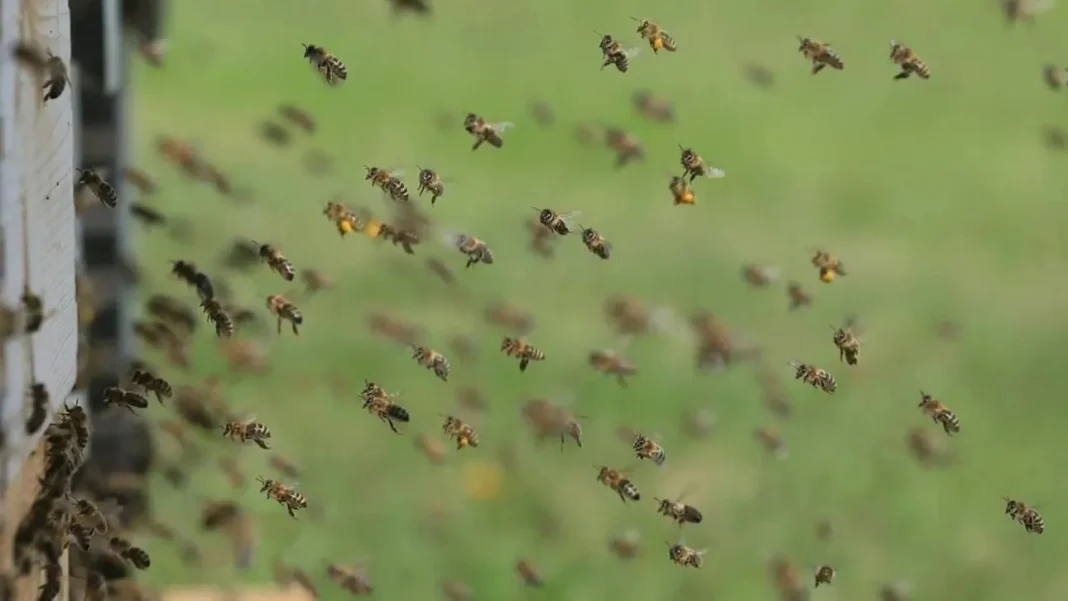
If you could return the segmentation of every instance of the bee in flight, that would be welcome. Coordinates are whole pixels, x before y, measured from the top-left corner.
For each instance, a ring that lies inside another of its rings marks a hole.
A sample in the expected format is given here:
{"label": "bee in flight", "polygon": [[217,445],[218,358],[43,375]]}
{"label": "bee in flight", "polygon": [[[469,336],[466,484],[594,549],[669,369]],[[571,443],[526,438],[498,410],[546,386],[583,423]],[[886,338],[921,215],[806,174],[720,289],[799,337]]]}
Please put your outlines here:
{"label": "bee in flight", "polygon": [[844,69],[844,62],[836,51],[834,51],[828,43],[805,37],[797,36],[800,44],[799,50],[805,58],[811,61],[813,65],[811,74],[815,75],[828,66],[838,70]]}
{"label": "bee in flight", "polygon": [[257,477],[257,481],[262,485],[260,491],[262,493],[266,493],[267,498],[276,500],[280,504],[286,507],[286,509],[290,516],[295,518],[295,510],[307,509],[307,501],[305,496],[297,491],[292,487],[274,480]]}
{"label": "bee in flight", "polygon": [[516,357],[520,359],[519,368],[521,372],[525,372],[530,363],[536,361],[544,361],[545,355],[542,351],[531,345],[523,338],[504,337],[501,347],[501,351],[510,357]]}
{"label": "bee in flight", "polygon": [[267,297],[266,304],[270,312],[277,317],[277,331],[280,335],[283,321],[290,321],[292,330],[295,335],[299,335],[298,326],[302,325],[303,321],[303,316],[294,304],[281,295],[275,294]]}
{"label": "bee in flight", "polygon": [[840,361],[844,360],[848,365],[853,366],[857,365],[860,344],[859,340],[850,327],[837,327],[830,325],[833,332],[833,342],[839,351],[840,357]]}
{"label": "bee in flight", "polygon": [[494,263],[494,254],[485,242],[471,235],[458,233],[448,233],[443,236],[443,241],[449,246],[456,249],[468,258],[465,268],[468,268],[475,264],[481,263],[489,265]]}
{"label": "bee in flight", "polygon": [[692,182],[698,177],[717,178],[721,178],[725,176],[725,171],[710,166],[706,162],[700,155],[691,148],[685,148],[679,144],[680,153],[681,151],[680,161],[684,169],[683,177],[689,176],[689,181]]}
{"label": "bee in flight", "polygon": [[131,378],[131,382],[135,385],[139,386],[147,392],[154,393],[159,403],[163,405],[163,399],[173,397],[173,390],[171,385],[164,379],[145,369],[138,369],[133,371]]}
{"label": "bee in flight", "polygon": [[44,50],[32,44],[25,42],[19,42],[15,47],[13,53],[14,58],[22,65],[37,72],[45,81],[43,88],[43,102],[58,99],[71,83],[66,65],[61,58],[57,57],[49,50]]}
{"label": "bee in flight", "polygon": [[960,421],[956,414],[945,405],[932,396],[921,391],[921,400],[918,406],[929,417],[936,423],[941,425],[946,433],[951,435],[960,432]]}
{"label": "bee in flight", "polygon": [[419,183],[418,193],[421,197],[424,191],[431,193],[431,205],[433,206],[438,198],[445,194],[445,186],[443,180],[435,170],[427,168],[420,168],[418,179]]}
{"label": "bee in flight", "polygon": [[669,189],[673,197],[673,201],[675,205],[694,205],[697,199],[692,187],[685,177],[675,176],[670,180]]}
{"label": "bee in flight", "polygon": [[1042,534],[1044,531],[1044,520],[1035,507],[1033,507],[1023,502],[1003,497],[1006,503],[1005,514],[1022,524],[1027,532],[1031,533]]}
{"label": "bee in flight", "polygon": [[580,226],[582,234],[581,239],[590,252],[602,259],[606,260],[610,258],[613,246],[600,233],[593,229]]}
{"label": "bee in flight", "polygon": [[647,437],[641,434],[637,434],[632,445],[633,450],[639,459],[650,459],[658,466],[662,466],[666,460],[666,453],[662,446],[654,439],[657,437]]}
{"label": "bee in flight", "polygon": [[703,557],[707,550],[696,550],[688,546],[681,541],[674,544],[666,543],[669,549],[669,558],[676,564],[683,567],[688,567],[701,568],[703,563]]}
{"label": "bee in flight", "polygon": [[399,202],[409,202],[410,198],[409,192],[406,186],[399,178],[403,175],[403,171],[397,170],[391,170],[370,166],[365,166],[366,172],[365,180],[370,180],[371,185],[380,188],[389,195],[392,200]]}
{"label": "bee in flight", "polygon": [[471,150],[476,150],[485,142],[496,148],[501,148],[503,145],[502,133],[515,125],[509,122],[488,123],[484,118],[477,114],[473,113],[468,113],[465,118],[464,123],[464,127],[465,131],[476,139]]}
{"label": "bee in flight", "polygon": [[343,83],[347,78],[347,67],[342,61],[322,47],[313,45],[301,44],[305,47],[303,56],[312,64],[329,85],[333,86],[337,86]]}
{"label": "bee in flight", "polygon": [[365,387],[360,396],[364,401],[363,408],[376,415],[383,421],[387,423],[393,432],[399,434],[394,422],[406,423],[410,421],[410,414],[393,400],[393,395],[384,391],[380,386],[373,382],[365,381]]}
{"label": "bee in flight", "polygon": [[789,299],[788,309],[795,310],[807,306],[811,303],[811,295],[802,287],[800,283],[794,282],[790,282],[787,287],[787,295]]}
{"label": "bee in flight", "polygon": [[413,346],[413,358],[418,363],[428,369],[433,371],[436,376],[443,381],[447,382],[450,371],[450,365],[448,360],[440,353],[426,346]]}
{"label": "bee in flight", "polygon": [[126,408],[132,413],[136,414],[135,409],[146,409],[148,406],[148,400],[142,395],[116,387],[108,387],[103,392],[103,403],[106,405],[114,405]]}
{"label": "bee in flight", "polygon": [[267,450],[270,448],[265,441],[271,438],[271,433],[269,428],[265,424],[257,422],[253,416],[243,420],[229,422],[224,425],[223,432],[223,436],[232,439],[236,438],[243,443],[250,440],[263,449]]}
{"label": "bee in flight", "polygon": [[213,283],[207,275],[199,270],[196,265],[191,262],[180,260],[173,262],[172,273],[187,284],[194,287],[202,300],[208,300],[215,298],[215,291]]}
{"label": "bee in flight", "polygon": [[641,52],[638,48],[625,48],[616,40],[611,35],[603,34],[598,34],[602,36],[599,46],[603,54],[604,61],[601,67],[602,70],[609,65],[614,65],[619,72],[626,73],[629,68],[629,60]]}
{"label": "bee in flight", "polygon": [[647,40],[655,55],[661,49],[674,53],[677,49],[676,43],[672,36],[665,31],[661,26],[654,22],[647,20],[630,17],[639,23],[636,33],[640,34],[643,38]]}
{"label": "bee in flight", "polygon": [[98,174],[95,170],[89,169],[84,170],[76,169],[80,174],[77,185],[87,187],[97,198],[101,203],[110,208],[114,208],[117,206],[118,196],[116,189],[111,184]]}
{"label": "bee in flight", "polygon": [[567,235],[576,230],[575,220],[581,215],[581,211],[573,211],[565,213],[558,213],[550,209],[541,209],[534,207],[534,210],[539,211],[538,219],[542,225],[551,231],[559,235]]}
{"label": "bee in flight", "polygon": [[831,585],[836,574],[835,569],[828,565],[822,565],[816,571],[814,580],[815,582],[814,586],[817,587],[822,584]]}
{"label": "bee in flight", "polygon": [[235,328],[234,321],[218,300],[212,299],[208,299],[201,302],[201,307],[215,327],[217,336],[221,338],[228,338],[233,336]]}
{"label": "bee in flight", "polygon": [[659,504],[657,511],[660,514],[670,518],[680,526],[686,523],[698,524],[702,522],[703,516],[698,509],[682,502],[687,492],[683,492],[678,498],[673,501],[665,499],[653,499]]}
{"label": "bee in flight", "polygon": [[353,211],[349,209],[339,202],[332,201],[327,203],[323,213],[329,219],[334,222],[338,230],[339,234],[343,237],[348,233],[355,231],[363,231],[368,224]]}
{"label": "bee in flight", "polygon": [[269,244],[252,243],[258,247],[258,255],[260,259],[268,264],[269,268],[277,273],[287,281],[291,281],[295,278],[296,272],[293,264],[275,247]]}
{"label": "bee in flight", "polygon": [[890,59],[902,69],[893,79],[898,80],[906,79],[913,74],[925,80],[930,78],[930,70],[927,64],[913,51],[908,47],[894,40],[890,40]]}
{"label": "bee in flight", "polygon": [[632,103],[637,112],[642,116],[654,122],[667,123],[673,123],[676,119],[676,112],[673,103],[668,99],[658,96],[647,90],[638,90],[633,94]]}
{"label": "bee in flight", "polygon": [[628,499],[634,501],[639,501],[641,497],[638,488],[625,476],[629,470],[618,470],[609,468],[605,466],[593,466],[599,469],[597,480],[617,493],[622,501],[626,503]]}
{"label": "bee in flight", "polygon": [[479,441],[479,437],[473,426],[456,417],[444,415],[445,419],[442,428],[443,433],[455,440],[458,450],[468,447],[478,447]]}
{"label": "bee in flight", "polygon": [[818,248],[811,260],[813,266],[817,267],[819,274],[819,279],[825,283],[832,283],[837,276],[843,276],[847,275],[842,262],[832,255]]}
{"label": "bee in flight", "polygon": [[1045,83],[1052,91],[1056,92],[1068,85],[1068,68],[1066,68],[1051,64],[1048,64],[1043,67],[1043,78]]}
{"label": "bee in flight", "polygon": [[828,393],[834,393],[837,387],[837,383],[834,377],[830,373],[825,370],[812,365],[796,361],[791,361],[790,366],[795,369],[795,379],[800,380],[824,391]]}
{"label": "bee in flight", "polygon": [[603,374],[615,376],[618,382],[621,387],[627,387],[627,378],[636,375],[638,371],[637,366],[632,362],[613,350],[594,350],[589,353],[588,358],[589,365],[595,370]]}

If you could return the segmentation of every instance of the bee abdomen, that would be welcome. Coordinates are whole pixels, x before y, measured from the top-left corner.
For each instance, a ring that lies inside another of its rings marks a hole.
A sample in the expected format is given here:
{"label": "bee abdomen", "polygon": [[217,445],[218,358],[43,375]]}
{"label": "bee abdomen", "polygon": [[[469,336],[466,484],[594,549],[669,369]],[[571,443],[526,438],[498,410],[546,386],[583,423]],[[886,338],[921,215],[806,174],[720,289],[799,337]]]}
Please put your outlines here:
{"label": "bee abdomen", "polygon": [[641,497],[638,488],[630,481],[625,479],[620,484],[619,488],[622,494],[628,498],[635,501],[639,501]]}
{"label": "bee abdomen", "polygon": [[405,409],[397,405],[392,405],[386,412],[389,418],[402,422],[410,422],[410,413]]}
{"label": "bee abdomen", "polygon": [[666,459],[666,452],[662,449],[657,449],[650,454],[650,458],[657,466],[661,466],[665,463]]}
{"label": "bee abdomen", "polygon": [[939,414],[938,420],[942,423],[944,430],[948,433],[958,433],[961,427],[959,418],[953,411],[945,410]]}
{"label": "bee abdomen", "polygon": [[685,521],[696,524],[702,522],[703,516],[700,511],[695,508],[691,506],[687,505],[685,508],[682,516]]}

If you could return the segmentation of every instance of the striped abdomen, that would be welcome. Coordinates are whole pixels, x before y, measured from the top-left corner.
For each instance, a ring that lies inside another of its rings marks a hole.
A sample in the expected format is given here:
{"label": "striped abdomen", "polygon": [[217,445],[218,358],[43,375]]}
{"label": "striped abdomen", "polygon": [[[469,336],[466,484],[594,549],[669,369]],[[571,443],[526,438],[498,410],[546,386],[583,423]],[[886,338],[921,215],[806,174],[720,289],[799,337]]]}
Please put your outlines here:
{"label": "striped abdomen", "polygon": [[620,481],[617,490],[621,495],[634,501],[640,501],[640,493],[637,487],[630,480],[624,479]]}

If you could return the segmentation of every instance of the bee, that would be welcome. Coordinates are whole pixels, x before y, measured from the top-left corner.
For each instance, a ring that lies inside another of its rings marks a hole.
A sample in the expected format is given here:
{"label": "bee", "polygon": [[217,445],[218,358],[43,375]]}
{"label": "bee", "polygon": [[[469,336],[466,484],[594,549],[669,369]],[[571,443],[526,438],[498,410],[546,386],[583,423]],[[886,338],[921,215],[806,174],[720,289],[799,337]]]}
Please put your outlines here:
{"label": "bee", "polygon": [[138,369],[133,371],[131,378],[132,383],[143,388],[146,392],[150,392],[154,394],[160,404],[163,404],[163,398],[169,398],[173,396],[173,390],[171,385],[165,380],[145,369]]}
{"label": "bee", "polygon": [[392,395],[387,393],[379,386],[372,382],[366,382],[365,390],[360,394],[364,402],[363,407],[387,423],[393,432],[400,434],[393,421],[404,423],[410,422],[410,414],[393,400]]}
{"label": "bee", "polygon": [[841,71],[844,67],[844,62],[841,58],[838,53],[833,50],[829,44],[824,42],[805,37],[797,36],[800,43],[799,51],[803,54],[804,58],[811,61],[813,65],[812,70],[812,75],[816,74],[828,66]]}
{"label": "bee", "polygon": [[296,271],[292,263],[275,247],[269,244],[252,243],[258,247],[258,255],[263,262],[266,262],[271,270],[276,272],[287,281],[292,281],[295,277]]}
{"label": "bee", "polygon": [[486,306],[483,313],[484,320],[489,324],[510,330],[520,335],[530,332],[535,327],[535,321],[533,316],[517,307],[503,302],[493,302]]}
{"label": "bee", "polygon": [[946,433],[952,435],[960,432],[960,421],[957,415],[942,403],[933,397],[921,391],[921,400],[918,406],[929,417],[936,423],[941,425]]}
{"label": "bee", "polygon": [[1042,534],[1044,531],[1044,520],[1035,507],[1033,507],[1023,502],[1003,497],[1006,502],[1005,514],[1022,524],[1027,532],[1031,533]]}
{"label": "bee", "polygon": [[299,335],[298,326],[303,325],[303,316],[294,304],[281,295],[275,294],[267,297],[266,304],[269,311],[277,317],[277,331],[280,335],[283,321],[289,321],[291,325],[293,333]]}
{"label": "bee", "polygon": [[474,137],[476,141],[472,147],[472,150],[477,150],[484,142],[488,142],[492,146],[499,149],[503,146],[503,141],[502,134],[509,128],[514,127],[514,123],[508,122],[490,123],[486,122],[484,118],[477,114],[473,113],[468,113],[465,118],[464,123],[464,128],[467,133]]}
{"label": "bee", "polygon": [[670,518],[680,526],[686,523],[698,524],[702,522],[703,516],[701,512],[696,508],[682,502],[686,495],[686,491],[673,501],[666,499],[654,499],[658,504],[657,514],[666,516]]}
{"label": "bee", "polygon": [[601,234],[592,228],[586,228],[580,225],[579,228],[582,232],[581,239],[590,252],[604,260],[609,259],[613,248],[612,244],[605,239]]}
{"label": "bee", "polygon": [[790,456],[784,440],[778,429],[771,427],[763,427],[754,431],[754,438],[763,446],[765,450],[775,458],[779,460],[785,460]]}
{"label": "bee", "polygon": [[689,181],[684,177],[675,176],[670,180],[669,189],[672,195],[674,205],[692,205],[696,204],[696,195]]}
{"label": "bee", "polygon": [[817,587],[821,584],[825,584],[830,585],[835,577],[836,572],[833,567],[826,565],[822,565],[817,570],[815,574],[815,582],[814,586]]}
{"label": "bee", "polygon": [[776,555],[769,562],[769,570],[779,593],[780,601],[805,601],[808,597],[808,592],[803,582],[800,572],[797,567],[784,556]]}
{"label": "bee", "polygon": [[813,266],[819,270],[819,277],[822,282],[827,283],[833,282],[836,276],[845,276],[847,274],[841,261],[832,255],[822,250],[817,250],[811,260]]}
{"label": "bee", "polygon": [[1052,0],[1001,0],[1005,16],[1009,24],[1013,25],[1021,19],[1026,20],[1033,25],[1035,21],[1034,18],[1036,14],[1046,11],[1053,7],[1054,3]]}
{"label": "bee", "polygon": [[707,550],[696,550],[686,545],[682,542],[678,542],[674,544],[666,543],[669,549],[669,559],[676,564],[683,567],[688,567],[701,568],[703,564],[703,557]]}
{"label": "bee", "polygon": [[534,207],[534,210],[539,212],[538,219],[543,226],[553,232],[559,235],[567,235],[575,231],[576,227],[574,220],[581,215],[581,211],[574,211],[563,213],[558,213],[550,209],[541,209]]}
{"label": "bee", "polygon": [[383,223],[380,226],[379,239],[390,241],[395,245],[400,245],[408,255],[415,255],[413,245],[418,245],[421,241],[416,233],[387,224]]}
{"label": "bee", "polygon": [[631,529],[618,536],[614,537],[610,540],[609,547],[612,552],[618,557],[622,559],[634,559],[640,552],[640,548],[641,539],[640,534],[637,530]]}
{"label": "bee", "polygon": [[850,327],[839,328],[832,325],[830,327],[834,333],[832,341],[839,350],[840,357],[840,361],[844,360],[848,365],[853,366],[857,365],[860,344],[859,340]]}
{"label": "bee", "polygon": [[675,40],[658,24],[651,21],[630,17],[639,23],[636,33],[640,34],[643,38],[647,40],[655,55],[661,49],[674,53],[678,49]]}
{"label": "bee", "polygon": [[606,147],[616,155],[615,168],[619,169],[634,161],[642,161],[645,157],[644,148],[636,135],[617,127],[609,127],[604,129],[604,139]]}
{"label": "bee", "polygon": [[766,287],[777,280],[778,276],[778,271],[776,268],[753,264],[743,265],[741,274],[744,281],[754,287],[758,288],[762,288]]}
{"label": "bee", "polygon": [[439,174],[432,169],[426,168],[420,168],[418,179],[419,183],[418,194],[421,196],[425,190],[431,193],[431,204],[434,205],[437,199],[445,193],[445,186],[443,181]]}
{"label": "bee", "polygon": [[295,510],[307,509],[307,501],[305,496],[297,491],[292,487],[274,480],[257,477],[257,481],[262,485],[259,492],[266,493],[267,498],[276,500],[280,504],[285,506],[290,516],[295,518]]}
{"label": "bee", "polygon": [[56,56],[49,49],[42,49],[28,42],[18,42],[15,47],[13,53],[14,58],[23,66],[33,70],[45,80],[43,88],[43,102],[58,99],[70,84],[67,66],[62,59]]}
{"label": "bee", "polygon": [[303,269],[300,274],[302,280],[305,286],[305,293],[310,295],[320,291],[333,289],[334,285],[332,281],[319,271],[311,269]]}
{"label": "bee", "polygon": [[454,248],[463,254],[467,256],[466,268],[479,263],[490,265],[494,263],[495,257],[493,252],[485,242],[471,235],[459,233],[445,233],[442,239],[449,246]]}
{"label": "bee", "polygon": [[450,365],[448,360],[440,353],[428,347],[424,346],[413,345],[413,358],[418,363],[428,369],[433,371],[436,376],[443,381],[447,382],[450,371]]}
{"label": "bee", "polygon": [[298,478],[300,474],[300,469],[294,462],[287,458],[277,454],[272,454],[268,461],[272,468],[273,468],[288,478]]}
{"label": "bee", "polygon": [[686,148],[679,145],[680,153],[680,162],[684,169],[683,177],[689,176],[689,181],[692,183],[697,177],[718,178],[723,178],[726,174],[722,169],[712,167],[696,152],[691,148]]}
{"label": "bee", "polygon": [[260,126],[260,135],[267,141],[275,144],[279,146],[287,146],[290,140],[290,134],[284,127],[272,121],[263,121]]}
{"label": "bee", "polygon": [[597,480],[617,493],[622,501],[626,503],[628,499],[634,501],[639,501],[641,497],[638,489],[635,484],[626,477],[627,470],[618,470],[609,468],[605,466],[593,466],[599,470]]}
{"label": "bee", "polygon": [[903,80],[914,74],[925,80],[930,78],[930,69],[926,63],[908,47],[894,40],[890,40],[890,59],[902,70],[893,78],[896,80]]}
{"label": "bee", "polygon": [[292,105],[283,105],[278,110],[279,114],[287,121],[309,133],[314,133],[316,126],[314,119],[308,112]]}
{"label": "bee", "polygon": [[36,432],[43,426],[48,417],[50,405],[50,396],[46,387],[43,383],[33,383],[30,387],[29,392],[31,412],[25,423],[25,430],[27,435],[31,435]]}
{"label": "bee", "polygon": [[194,263],[182,260],[172,261],[172,273],[187,284],[194,287],[202,300],[214,299],[215,295],[215,291],[214,286],[209,277],[198,269]]}
{"label": "bee", "polygon": [[403,175],[403,171],[395,170],[389,170],[377,167],[369,166],[365,166],[366,171],[365,180],[370,180],[371,185],[380,188],[388,194],[392,200],[399,202],[409,202],[410,198],[409,192],[406,186],[399,178]]}
{"label": "bee", "polygon": [[454,580],[449,580],[440,582],[441,590],[447,601],[471,601],[472,597],[472,590],[468,585],[460,581]]}
{"label": "bee", "polygon": [[536,102],[531,105],[531,113],[535,121],[540,125],[547,127],[553,125],[556,119],[553,109],[547,104],[543,102]]}
{"label": "bee", "polygon": [[565,408],[561,407],[555,407],[553,413],[553,421],[560,434],[561,452],[563,449],[566,441],[565,437],[573,440],[579,448],[583,448],[582,439],[582,430],[581,425],[578,420],[587,418],[587,416],[573,414]]}
{"label": "bee", "polygon": [[439,465],[445,462],[446,456],[446,451],[444,446],[438,439],[430,437],[424,434],[417,436],[415,441],[417,449],[434,465]]}
{"label": "bee", "polygon": [[1068,68],[1061,67],[1052,64],[1048,64],[1043,67],[1042,73],[1044,81],[1051,90],[1056,92],[1068,85]]}
{"label": "bee", "polygon": [[[76,498],[68,496],[73,504],[73,508],[76,520],[88,528],[90,532],[100,531],[106,533],[109,529],[109,523],[107,515],[95,504],[87,498]],[[115,509],[116,505],[113,499],[110,503],[110,508]]]}
{"label": "bee", "polygon": [[128,561],[138,569],[143,570],[148,569],[151,564],[150,556],[147,552],[140,548],[135,546],[129,541],[123,538],[114,535],[110,540],[108,545],[111,551]]}
{"label": "bee", "polygon": [[595,370],[606,375],[615,376],[620,386],[625,387],[628,385],[627,378],[634,376],[638,373],[637,365],[625,358],[615,351],[611,350],[594,350],[589,353],[588,358],[589,365]]}
{"label": "bee", "polygon": [[248,419],[227,422],[223,427],[223,436],[233,440],[235,437],[243,443],[250,440],[264,450],[268,450],[269,448],[265,441],[271,438],[271,431],[265,424],[257,422],[254,417],[249,417]]}
{"label": "bee", "polygon": [[312,45],[302,44],[304,47],[303,57],[309,60],[309,61],[323,77],[328,84],[332,86],[337,86],[343,83],[347,78],[347,67],[342,61],[322,47]]}
{"label": "bee", "polygon": [[97,198],[100,202],[109,208],[116,208],[118,200],[118,194],[116,189],[93,169],[80,170],[76,168],[80,175],[76,185],[87,187]]}
{"label": "bee", "polygon": [[340,566],[336,564],[330,564],[327,568],[327,575],[331,580],[343,589],[352,594],[357,596],[362,595],[371,595],[374,590],[365,569],[359,566],[347,567]]}
{"label": "bee", "polygon": [[937,439],[928,429],[914,428],[909,431],[906,440],[910,454],[923,466],[947,465],[949,459],[946,448],[941,439]]}
{"label": "bee", "polygon": [[189,334],[196,330],[197,320],[195,314],[186,306],[175,298],[164,295],[154,295],[146,301],[145,309],[153,317],[159,320],[174,325]]}
{"label": "bee", "polygon": [[831,394],[837,390],[837,383],[834,377],[827,371],[812,365],[796,361],[793,361],[788,364],[795,369],[795,379],[800,380],[824,391]]}
{"label": "bee", "polygon": [[107,387],[103,392],[103,403],[106,405],[114,405],[126,408],[132,413],[136,413],[135,409],[147,409],[148,405],[148,401],[144,396],[116,387]]}
{"label": "bee", "polygon": [[662,446],[653,438],[647,437],[641,434],[637,434],[632,445],[633,450],[639,459],[650,459],[658,466],[662,466],[666,460],[666,453]]}
{"label": "bee", "polygon": [[637,90],[632,97],[632,103],[636,111],[642,116],[655,122],[666,123],[671,123],[675,121],[676,117],[676,112],[673,104],[668,100],[657,96],[647,90]]}
{"label": "bee", "polygon": [[544,584],[544,580],[536,566],[530,560],[522,559],[516,562],[516,570],[525,585],[532,587],[540,587]]}
{"label": "bee", "polygon": [[504,337],[501,347],[501,351],[510,357],[516,357],[520,359],[519,368],[521,372],[525,372],[530,362],[545,360],[545,355],[542,351],[531,345],[522,338]]}
{"label": "bee", "polygon": [[774,83],[774,73],[765,66],[755,63],[746,63],[741,67],[746,78],[757,87],[762,88],[770,88]]}
{"label": "bee", "polygon": [[524,225],[529,233],[529,248],[531,252],[543,258],[550,259],[555,255],[555,235],[542,226],[539,219],[536,216],[524,221]]}
{"label": "bee", "polygon": [[348,233],[356,231],[363,231],[366,225],[365,221],[359,217],[356,213],[338,202],[331,201],[327,203],[323,213],[329,219],[334,222],[338,230],[339,234],[343,237]]}
{"label": "bee", "polygon": [[787,287],[787,293],[789,300],[788,308],[791,310],[796,310],[811,304],[811,295],[802,287],[800,283],[794,282],[790,282]]}
{"label": "bee", "polygon": [[428,0],[388,0],[395,15],[399,15],[403,12],[408,11],[424,17],[429,15],[431,11],[431,6]]}
{"label": "bee", "polygon": [[822,541],[826,542],[831,540],[834,535],[834,527],[830,520],[826,519],[820,519],[816,524],[815,529],[817,538]]}
{"label": "bee", "polygon": [[629,68],[629,60],[640,53],[639,48],[625,48],[616,40],[611,35],[603,34],[598,34],[602,36],[599,45],[603,55],[604,61],[601,67],[602,70],[609,65],[614,65],[619,72],[626,73]]}
{"label": "bee", "polygon": [[141,222],[147,227],[157,226],[165,224],[167,220],[166,216],[161,212],[152,207],[140,202],[132,202],[130,205],[130,212],[133,217]]}
{"label": "bee", "polygon": [[455,417],[447,415],[443,415],[445,418],[442,428],[442,432],[456,441],[458,451],[466,447],[478,447],[479,441],[479,437],[473,426]]}
{"label": "bee", "polygon": [[208,299],[201,302],[201,306],[210,321],[214,324],[217,336],[221,338],[228,338],[234,335],[235,325],[233,320],[230,315],[226,312],[221,303],[214,299]]}

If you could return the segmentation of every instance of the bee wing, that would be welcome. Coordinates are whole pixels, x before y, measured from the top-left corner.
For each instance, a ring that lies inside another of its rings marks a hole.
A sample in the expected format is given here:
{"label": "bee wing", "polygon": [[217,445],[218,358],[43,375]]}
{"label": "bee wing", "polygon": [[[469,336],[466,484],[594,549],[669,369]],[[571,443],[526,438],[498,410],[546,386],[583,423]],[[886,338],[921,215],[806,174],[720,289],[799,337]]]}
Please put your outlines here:
{"label": "bee wing", "polygon": [[406,172],[402,169],[390,169],[389,172],[392,178],[399,178],[404,176]]}
{"label": "bee wing", "polygon": [[633,58],[641,53],[641,47],[634,47],[632,48],[628,48],[624,50],[624,54],[629,58]]}
{"label": "bee wing", "polygon": [[656,333],[669,335],[683,340],[687,340],[693,336],[691,329],[678,315],[678,314],[672,307],[664,306],[653,310],[651,316],[651,321],[653,329]]}
{"label": "bee wing", "polygon": [[725,170],[713,167],[708,167],[705,171],[705,177],[715,179],[722,178],[726,176]]}
{"label": "bee wing", "polygon": [[790,367],[796,370],[796,369],[800,369],[803,367],[808,367],[803,362],[795,361],[791,361],[788,363]]}
{"label": "bee wing", "polygon": [[576,222],[579,217],[581,217],[582,213],[581,211],[570,211],[570,212],[559,214],[560,221],[564,223],[569,229],[576,229]]}
{"label": "bee wing", "polygon": [[450,231],[442,231],[438,240],[449,248],[455,250],[469,238],[469,236],[460,232]]}
{"label": "bee wing", "polygon": [[505,121],[506,122],[501,122],[488,124],[488,127],[496,131],[499,135],[508,129],[514,127],[514,123]]}

